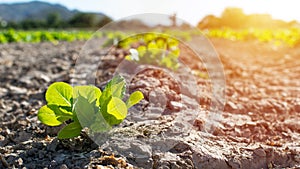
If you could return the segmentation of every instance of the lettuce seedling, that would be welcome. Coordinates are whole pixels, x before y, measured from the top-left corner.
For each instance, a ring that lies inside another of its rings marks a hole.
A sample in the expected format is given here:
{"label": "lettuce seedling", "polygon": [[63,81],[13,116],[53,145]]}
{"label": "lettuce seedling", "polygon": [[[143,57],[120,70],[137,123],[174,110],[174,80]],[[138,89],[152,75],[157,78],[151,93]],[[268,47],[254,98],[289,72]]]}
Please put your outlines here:
{"label": "lettuce seedling", "polygon": [[166,35],[160,34],[148,33],[140,34],[136,36],[128,38],[124,40],[119,42],[118,47],[125,49],[129,49],[130,55],[127,55],[125,59],[127,60],[136,61],[137,63],[155,65],[164,67],[168,68],[172,70],[176,70],[179,66],[178,60],[180,53],[179,45],[179,41],[176,40]]}
{"label": "lettuce seedling", "polygon": [[80,135],[82,129],[86,127],[90,129],[90,131],[94,133],[107,131],[115,125],[119,124],[126,118],[128,109],[144,98],[143,94],[139,91],[136,91],[130,95],[129,99],[125,102],[122,100],[124,96],[126,85],[125,81],[122,76],[117,75],[107,84],[103,92],[95,86],[77,86],[73,87],[67,83],[61,82],[56,82],[50,85],[46,93],[45,97],[47,104],[40,108],[38,112],[38,119],[43,123],[49,126],[59,126],[66,122],[66,126],[59,131],[58,136],[59,139],[73,138]]}

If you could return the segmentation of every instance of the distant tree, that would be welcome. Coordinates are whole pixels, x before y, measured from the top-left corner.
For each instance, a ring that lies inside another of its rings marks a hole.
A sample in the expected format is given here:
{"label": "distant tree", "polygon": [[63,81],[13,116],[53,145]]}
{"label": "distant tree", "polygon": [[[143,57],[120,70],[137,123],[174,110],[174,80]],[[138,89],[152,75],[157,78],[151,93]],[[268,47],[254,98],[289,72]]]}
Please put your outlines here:
{"label": "distant tree", "polygon": [[96,19],[96,15],[91,13],[78,13],[74,15],[69,21],[69,25],[72,27],[87,27],[85,28],[91,27],[89,28],[95,27],[97,23]]}
{"label": "distant tree", "polygon": [[27,30],[31,29],[35,29],[44,28],[46,27],[46,25],[45,21],[39,20],[35,20],[27,19],[22,21],[18,24],[20,24],[20,28],[23,29]]}
{"label": "distant tree", "polygon": [[192,29],[192,26],[187,23],[182,23],[180,26],[181,29],[186,30]]}
{"label": "distant tree", "polygon": [[101,27],[107,24],[112,21],[112,19],[106,16],[105,16],[98,22],[97,26],[100,27]]}
{"label": "distant tree", "polygon": [[226,8],[223,12],[221,18],[222,23],[220,24],[229,27],[236,28],[240,28],[244,27],[246,19],[246,17],[242,9],[238,8]]}
{"label": "distant tree", "polygon": [[4,28],[7,29],[19,29],[20,28],[20,24],[17,23],[13,21],[9,21],[11,22],[8,22],[6,27]]}
{"label": "distant tree", "polygon": [[198,24],[198,26],[200,29],[213,28],[218,28],[222,26],[220,23],[220,19],[213,15],[208,15],[202,19]]}
{"label": "distant tree", "polygon": [[209,15],[205,17],[198,23],[198,27],[201,29],[205,29],[220,28],[228,27],[234,29],[255,28],[264,28],[262,29],[268,28],[266,29],[279,28],[300,27],[300,25],[297,21],[292,22],[288,22],[280,20],[273,19],[271,15],[269,14],[250,14],[248,15],[244,14],[243,10],[239,8],[226,8],[223,12],[220,18],[213,15]]}
{"label": "distant tree", "polygon": [[35,29],[59,28],[99,28],[112,21],[112,19],[104,15],[97,14],[93,13],[78,13],[76,14],[68,20],[64,20],[60,14],[55,12],[53,13],[49,13],[46,17],[46,18],[40,20],[32,19],[27,19],[16,22],[10,21],[12,22],[7,22],[5,26],[1,26],[1,19],[0,21],[0,29],[6,29],[10,28],[15,29],[22,29],[26,30]]}
{"label": "distant tree", "polygon": [[47,17],[46,21],[47,23],[47,27],[54,28],[60,27],[61,25],[61,18],[59,13],[50,13]]}

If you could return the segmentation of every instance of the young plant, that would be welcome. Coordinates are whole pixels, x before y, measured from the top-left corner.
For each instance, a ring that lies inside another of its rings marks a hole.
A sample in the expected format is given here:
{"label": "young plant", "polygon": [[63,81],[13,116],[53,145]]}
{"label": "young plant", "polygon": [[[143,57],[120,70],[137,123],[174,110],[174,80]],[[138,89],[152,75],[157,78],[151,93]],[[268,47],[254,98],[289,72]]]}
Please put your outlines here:
{"label": "young plant", "polygon": [[166,35],[160,34],[148,33],[140,34],[134,37],[131,37],[119,42],[118,46],[119,48],[128,49],[131,54],[125,57],[128,60],[134,60],[138,63],[144,64],[148,64],[160,66],[168,68],[172,70],[177,70],[178,66],[179,68],[178,58],[180,54],[179,43],[178,41]]}
{"label": "young plant", "polygon": [[64,123],[68,124],[58,132],[58,137],[60,139],[72,138],[80,135],[82,129],[86,127],[89,128],[92,133],[103,132],[109,130],[113,126],[121,123],[126,118],[128,109],[144,98],[143,94],[139,90],[132,93],[126,103],[122,100],[125,92],[126,84],[124,79],[118,75],[113,78],[106,86],[102,93],[99,88],[92,86],[77,86],[73,87],[67,83],[61,82],[56,82],[50,85],[45,96],[47,104],[39,109],[38,114],[38,119],[43,123],[49,126],[58,126]]}

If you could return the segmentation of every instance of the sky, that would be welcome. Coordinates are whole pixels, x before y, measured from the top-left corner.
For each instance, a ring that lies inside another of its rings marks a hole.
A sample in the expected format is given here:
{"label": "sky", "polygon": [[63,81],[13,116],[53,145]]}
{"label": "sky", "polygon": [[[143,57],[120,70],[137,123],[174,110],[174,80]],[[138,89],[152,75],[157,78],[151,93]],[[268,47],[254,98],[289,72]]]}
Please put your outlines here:
{"label": "sky", "polygon": [[[193,25],[197,25],[200,20],[207,15],[212,14],[218,16],[220,16],[223,10],[227,7],[239,7],[243,9],[245,14],[256,13],[271,14],[276,19],[282,19],[287,21],[296,20],[300,21],[300,16],[299,3],[295,0],[205,0],[207,1],[201,0],[39,0],[51,3],[58,3],[63,5],[70,9],[77,9],[82,11],[101,12],[116,20],[133,15],[147,13],[157,13],[170,15],[171,14],[176,13],[177,17]],[[32,0],[0,0],[0,3],[27,2]]]}

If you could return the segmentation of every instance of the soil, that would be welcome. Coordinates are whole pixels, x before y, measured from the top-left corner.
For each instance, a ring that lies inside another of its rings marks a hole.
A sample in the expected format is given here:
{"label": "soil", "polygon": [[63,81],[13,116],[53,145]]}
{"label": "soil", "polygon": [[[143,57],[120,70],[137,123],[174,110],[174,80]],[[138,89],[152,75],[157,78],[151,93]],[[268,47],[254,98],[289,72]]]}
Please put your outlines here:
{"label": "soil", "polygon": [[[80,84],[81,73],[74,74],[77,58],[81,49],[85,42],[61,42],[57,45],[49,43],[29,44],[6,44],[0,46],[0,168],[57,168],[61,169],[72,168],[224,168],[300,168],[300,48],[277,47],[253,41],[245,42],[237,42],[218,39],[211,39],[212,43],[218,52],[223,65],[226,79],[226,102],[223,112],[212,112],[209,108],[211,101],[211,80],[202,76],[197,78],[195,84],[201,92],[194,93],[187,83],[196,77],[187,70],[181,68],[178,74],[169,70],[152,67],[135,67],[141,70],[130,82],[128,92],[141,89],[146,99],[129,111],[128,118],[119,126],[99,137],[89,137],[83,132],[80,137],[67,140],[57,140],[56,135],[61,127],[48,127],[40,123],[37,119],[37,111],[45,102],[44,95],[48,86],[55,81],[62,81],[74,84]],[[103,55],[98,66],[96,85],[102,88],[111,77],[127,52],[117,49],[111,49],[108,53],[102,52],[88,51],[91,61],[95,62],[94,56]],[[201,63],[195,65],[195,58],[189,52],[183,51],[181,58],[193,69],[197,68],[205,73],[206,70]]]}

